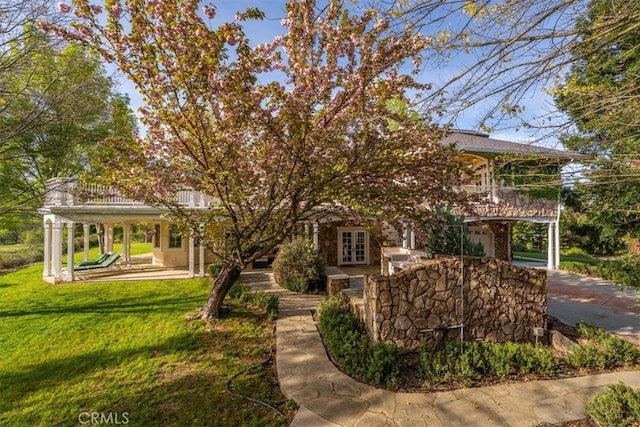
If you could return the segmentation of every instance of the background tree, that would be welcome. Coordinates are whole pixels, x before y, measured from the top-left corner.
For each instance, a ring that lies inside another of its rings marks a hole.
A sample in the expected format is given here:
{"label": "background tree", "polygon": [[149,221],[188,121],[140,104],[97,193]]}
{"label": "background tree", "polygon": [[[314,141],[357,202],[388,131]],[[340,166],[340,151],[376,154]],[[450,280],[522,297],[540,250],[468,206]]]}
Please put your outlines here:
{"label": "background tree", "polygon": [[[594,155],[594,160],[583,173],[583,179],[576,184],[576,192],[582,199],[582,214],[586,216],[584,225],[591,229],[598,229],[602,237],[621,239],[640,230],[640,209],[638,202],[640,195],[640,119],[637,112],[640,107],[640,24],[636,22],[627,22],[624,14],[640,15],[640,4],[632,2],[593,0],[589,4],[587,15],[577,21],[576,27],[584,31],[579,44],[572,50],[573,64],[563,81],[554,92],[557,105],[570,117],[575,125],[575,131],[564,138],[564,144],[569,148]],[[615,38],[610,36],[599,28],[612,21],[621,23]]]}
{"label": "background tree", "polygon": [[0,160],[0,216],[5,216],[9,213],[23,217],[36,215],[35,211],[42,205],[46,179],[63,176],[76,176],[90,167],[90,162],[99,159],[99,142],[112,135],[131,135],[136,126],[134,117],[128,106],[128,99],[117,93],[100,60],[76,45],[61,46],[50,42],[49,38],[40,34],[38,51],[29,57],[29,70],[22,73],[15,72],[4,80],[7,87],[22,91],[21,99],[10,104],[0,118],[0,123],[8,128],[21,121],[26,114],[37,110],[37,118],[31,121],[29,127],[6,139]]}
{"label": "background tree", "polygon": [[[459,175],[453,152],[437,143],[441,136],[437,128],[397,109],[398,102],[410,104],[406,92],[428,89],[413,78],[409,61],[418,59],[431,40],[411,31],[391,35],[387,22],[373,9],[350,13],[339,0],[318,4],[313,0],[287,1],[283,23],[285,34],[266,44],[252,46],[244,33],[245,21],[256,27],[265,15],[255,8],[237,14],[235,21],[212,27],[216,7],[207,4],[199,13],[197,0],[107,2],[105,11],[82,0],[75,0],[72,11],[78,18],[71,28],[56,28],[67,39],[80,40],[118,66],[136,85],[145,98],[146,108],[142,111],[148,134],[131,145],[122,139],[112,139],[106,179],[129,196],[170,209],[175,219],[194,234],[202,221],[208,224],[199,238],[226,261],[213,285],[201,317],[219,317],[225,294],[246,265],[270,251],[289,235],[299,221],[317,219],[338,211],[379,218],[415,220],[424,218],[432,209],[463,201],[464,196],[446,191],[458,184]],[[216,197],[216,202],[205,218],[179,208],[172,196],[184,186]],[[225,251],[219,250],[212,237],[225,235]],[[224,224],[225,233],[219,233],[215,224]]]}

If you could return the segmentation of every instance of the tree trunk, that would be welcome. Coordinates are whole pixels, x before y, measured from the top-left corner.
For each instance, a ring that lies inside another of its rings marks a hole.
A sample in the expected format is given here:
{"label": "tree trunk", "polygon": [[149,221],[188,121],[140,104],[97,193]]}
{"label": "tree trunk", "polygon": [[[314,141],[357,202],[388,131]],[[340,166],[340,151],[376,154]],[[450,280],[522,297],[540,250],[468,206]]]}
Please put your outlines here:
{"label": "tree trunk", "polygon": [[226,261],[223,266],[220,272],[213,283],[201,316],[203,320],[220,318],[223,301],[229,290],[239,277],[241,272],[241,267],[237,264]]}

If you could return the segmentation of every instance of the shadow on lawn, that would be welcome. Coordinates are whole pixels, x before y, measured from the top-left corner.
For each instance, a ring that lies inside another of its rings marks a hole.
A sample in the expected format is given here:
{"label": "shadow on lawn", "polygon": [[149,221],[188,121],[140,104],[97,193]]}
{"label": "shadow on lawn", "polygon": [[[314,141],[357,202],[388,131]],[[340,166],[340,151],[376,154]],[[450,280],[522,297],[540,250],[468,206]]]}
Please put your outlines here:
{"label": "shadow on lawn", "polygon": [[98,300],[90,303],[78,304],[75,305],[65,302],[64,306],[50,305],[45,300],[41,303],[33,305],[33,310],[4,310],[0,311],[0,318],[5,317],[18,317],[28,315],[52,315],[85,313],[94,314],[119,313],[148,313],[175,312],[177,307],[184,306],[186,310],[204,304],[205,300],[205,296],[198,296],[187,298],[159,298],[148,301],[138,301],[132,302],[130,297],[115,300],[111,299],[102,301]]}
{"label": "shadow on lawn", "polygon": [[[286,421],[269,410],[233,396],[225,391],[227,381],[234,374],[264,360],[266,348],[263,338],[229,330],[225,328],[207,333],[199,332],[179,334],[155,345],[113,351],[105,349],[24,367],[21,371],[0,372],[0,393],[3,397],[0,406],[0,413],[14,413],[4,421],[34,425],[77,425],[78,415],[83,411],[126,414],[132,426],[163,425],[235,426],[240,425],[286,425]],[[277,379],[269,376],[266,372],[252,372],[254,376],[247,386],[251,396],[278,404],[285,402],[277,386]],[[70,393],[66,393],[64,401],[55,399],[46,403],[48,414],[39,413],[34,405],[34,393],[58,390],[62,384],[68,384]],[[126,364],[131,363],[138,365],[137,359],[148,365],[143,374],[149,377],[134,378],[143,371],[128,372]],[[73,391],[84,378],[96,385],[89,392]],[[227,318],[245,317],[232,311]],[[165,355],[179,355],[166,360],[162,360]],[[104,371],[105,380],[98,379]]]}
{"label": "shadow on lawn", "polygon": [[[204,332],[176,335],[175,336],[157,345],[130,348],[116,351],[99,350],[64,358],[54,360],[30,366],[25,366],[22,370],[18,371],[0,373],[0,385],[19,384],[14,391],[15,395],[5,395],[8,401],[20,398],[22,394],[52,386],[56,386],[63,382],[70,381],[79,376],[91,376],[94,371],[105,370],[124,363],[131,359],[142,356],[149,357],[197,349],[202,342]],[[4,389],[3,394],[8,391]]]}

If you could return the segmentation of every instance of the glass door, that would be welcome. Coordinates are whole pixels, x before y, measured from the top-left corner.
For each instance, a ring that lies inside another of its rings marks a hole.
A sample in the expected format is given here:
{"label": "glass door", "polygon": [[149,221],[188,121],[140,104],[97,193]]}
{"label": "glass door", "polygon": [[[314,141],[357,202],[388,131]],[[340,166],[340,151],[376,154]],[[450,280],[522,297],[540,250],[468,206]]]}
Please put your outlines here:
{"label": "glass door", "polygon": [[368,253],[367,236],[366,231],[355,229],[339,230],[339,265],[346,264],[368,264]]}

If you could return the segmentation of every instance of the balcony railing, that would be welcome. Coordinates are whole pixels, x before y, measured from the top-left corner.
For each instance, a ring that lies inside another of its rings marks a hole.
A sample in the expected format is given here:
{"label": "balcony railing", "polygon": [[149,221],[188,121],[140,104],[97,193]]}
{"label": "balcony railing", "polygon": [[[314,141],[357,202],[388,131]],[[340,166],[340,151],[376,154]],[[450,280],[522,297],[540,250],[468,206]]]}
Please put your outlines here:
{"label": "balcony railing", "polygon": [[[81,183],[71,178],[57,178],[47,181],[44,207],[80,207],[99,206],[122,207],[145,207],[145,203],[125,197],[113,188],[99,185]],[[179,190],[175,196],[179,205],[186,208],[198,208],[202,209],[211,207],[214,203],[214,198],[201,192],[188,189]]]}
{"label": "balcony railing", "polygon": [[458,212],[458,214],[469,216],[475,216],[487,218],[556,218],[558,211],[558,201],[551,199],[530,197],[526,191],[519,191],[513,187],[503,187],[496,185],[491,188],[471,185],[461,187],[460,190],[480,196],[478,201],[472,205],[473,212]]}

